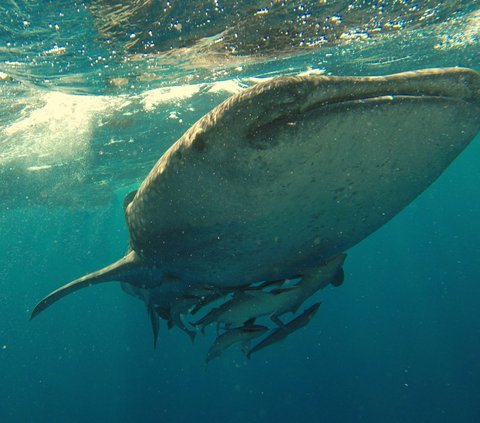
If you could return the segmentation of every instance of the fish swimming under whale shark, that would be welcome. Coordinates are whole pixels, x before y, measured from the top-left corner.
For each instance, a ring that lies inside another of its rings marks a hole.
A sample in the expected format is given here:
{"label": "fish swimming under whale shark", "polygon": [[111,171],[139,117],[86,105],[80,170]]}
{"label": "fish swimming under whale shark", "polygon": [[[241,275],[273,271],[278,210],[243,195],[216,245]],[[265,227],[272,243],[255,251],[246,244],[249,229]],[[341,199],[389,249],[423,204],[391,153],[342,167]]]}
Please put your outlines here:
{"label": "fish swimming under whale shark", "polygon": [[[160,318],[194,336],[182,318],[208,308],[212,301],[229,301],[247,291],[270,292],[273,286],[281,290],[283,281],[296,278],[308,279],[333,258],[343,253],[386,223],[432,184],[478,133],[480,126],[480,73],[465,68],[438,68],[374,77],[284,76],[259,83],[227,99],[194,124],[158,161],[138,189],[126,197],[124,207],[129,233],[129,251],[123,258],[104,268],[76,279],[47,295],[33,309],[32,318],[66,295],[85,287],[109,281],[120,281],[126,291],[144,301],[151,320],[156,343]],[[279,308],[292,311],[292,307],[279,304]],[[330,282],[334,286],[341,282],[337,278]],[[253,325],[255,318],[244,324]],[[319,286],[329,285],[326,279]]]}

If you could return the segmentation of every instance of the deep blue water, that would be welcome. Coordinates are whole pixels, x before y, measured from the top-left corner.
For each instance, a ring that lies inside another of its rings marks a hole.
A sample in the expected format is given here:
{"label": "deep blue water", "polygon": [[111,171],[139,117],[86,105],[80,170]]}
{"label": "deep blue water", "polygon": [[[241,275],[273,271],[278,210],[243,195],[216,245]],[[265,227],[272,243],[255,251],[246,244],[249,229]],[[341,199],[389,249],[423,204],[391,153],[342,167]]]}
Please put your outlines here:
{"label": "deep blue water", "polygon": [[[207,85],[189,95],[155,103],[152,109],[145,108],[142,95],[158,88],[189,84],[166,65],[152,82],[111,89],[83,61],[90,56],[55,56],[55,60],[36,51],[51,49],[52,39],[33,33],[9,51],[4,37],[0,46],[3,64],[0,154],[0,190],[3,200],[0,216],[0,422],[213,422],[288,422],[319,421],[332,422],[471,423],[480,422],[480,312],[480,223],[480,136],[475,140],[429,189],[390,222],[348,252],[344,285],[319,293],[323,305],[312,323],[280,344],[255,354],[249,362],[239,350],[231,350],[205,368],[204,356],[214,338],[214,330],[197,337],[194,346],[182,332],[162,326],[157,350],[153,350],[150,325],[143,304],[122,292],[116,283],[100,285],[68,297],[31,322],[28,317],[35,303],[47,293],[73,278],[111,263],[125,253],[128,241],[122,206],[124,194],[139,183],[162,152],[200,116],[230,94],[228,90],[211,93]],[[433,47],[432,33],[450,28],[422,28],[427,40],[417,41],[403,33],[394,38],[381,39],[363,46],[327,46],[328,52],[347,50],[354,56],[327,58],[322,50],[294,55],[282,60],[245,62],[241,71],[202,68],[196,83],[214,84],[222,80],[248,84],[247,77],[306,70],[312,63],[327,72],[357,74],[393,72],[427,66],[470,66],[480,71],[478,35],[460,40],[450,33],[448,39],[461,44],[446,50]],[[43,97],[60,89],[68,96],[86,94],[82,101],[107,95],[106,106],[74,123],[72,116],[81,116],[74,97],[67,97],[62,109],[72,108],[72,114],[57,115],[32,119],[35,111],[60,100]],[[92,27],[69,26],[68,41],[74,45],[96,41]],[[122,78],[134,69],[131,62],[114,59],[110,64]],[[29,6],[30,28],[44,24],[34,6]],[[479,29],[478,10],[464,2],[457,7],[470,8],[473,30]],[[5,10],[21,16],[23,3],[6,2]],[[66,16],[72,20],[89,18],[86,7],[67,2],[73,8],[80,7],[79,17]],[[37,62],[28,67],[28,54],[44,57],[44,68]],[[26,66],[22,72],[13,70],[11,63],[16,56]],[[7,19],[2,24],[13,38],[18,28]],[[67,61],[76,79],[65,81]],[[49,13],[57,14],[60,6],[47,1]],[[94,46],[103,55],[109,43]],[[61,71],[46,75],[56,65]],[[193,71],[185,65],[182,75]]]}

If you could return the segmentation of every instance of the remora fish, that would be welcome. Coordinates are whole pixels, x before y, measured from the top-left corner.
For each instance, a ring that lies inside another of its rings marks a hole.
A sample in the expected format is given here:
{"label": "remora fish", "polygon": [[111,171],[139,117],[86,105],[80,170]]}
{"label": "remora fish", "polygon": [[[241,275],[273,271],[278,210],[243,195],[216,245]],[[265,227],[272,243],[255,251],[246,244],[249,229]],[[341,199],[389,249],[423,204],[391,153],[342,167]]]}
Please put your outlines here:
{"label": "remora fish", "polygon": [[309,323],[316,313],[321,303],[316,303],[307,309],[300,315],[284,325],[276,329],[267,337],[254,346],[251,350],[248,351],[246,355],[248,359],[250,359],[250,355],[273,344],[281,341],[287,337],[292,333],[302,328]]}
{"label": "remora fish", "polygon": [[243,345],[247,344],[252,340],[264,334],[268,329],[268,327],[259,325],[250,325],[228,330],[223,334],[217,337],[207,354],[206,359],[207,364],[212,360],[220,356],[226,350],[232,346],[239,343]]}
{"label": "remora fish", "polygon": [[428,187],[468,145],[480,129],[480,75],[473,70],[457,68],[423,70],[376,77],[288,76],[255,85],[226,100],[194,124],[159,160],[136,192],[126,198],[125,214],[130,236],[130,249],[126,256],[105,268],[81,277],[54,291],[39,302],[32,311],[32,318],[63,297],[82,288],[109,281],[120,281],[137,288],[164,290],[165,280],[177,280],[174,298],[189,294],[190,287],[207,283],[221,288],[223,292],[263,281],[271,281],[304,276],[325,260],[352,247],[387,222]]}
{"label": "remora fish", "polygon": [[195,324],[203,329],[209,324],[214,322],[226,325],[227,327],[231,325],[236,326],[241,325],[247,321],[264,316],[271,316],[273,321],[280,325],[278,318],[288,312],[296,312],[303,302],[320,289],[326,286],[333,280],[337,285],[343,278],[343,264],[347,254],[338,254],[321,266],[306,274],[297,285],[285,288],[276,289],[272,291],[250,290],[239,293],[219,307],[212,310]]}

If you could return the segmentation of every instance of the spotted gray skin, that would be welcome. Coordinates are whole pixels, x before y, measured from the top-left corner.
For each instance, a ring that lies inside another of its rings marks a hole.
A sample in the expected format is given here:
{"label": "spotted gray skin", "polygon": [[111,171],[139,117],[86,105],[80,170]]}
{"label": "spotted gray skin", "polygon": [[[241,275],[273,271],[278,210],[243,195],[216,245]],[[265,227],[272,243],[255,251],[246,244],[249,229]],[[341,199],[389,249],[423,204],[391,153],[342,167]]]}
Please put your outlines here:
{"label": "spotted gray skin", "polygon": [[33,317],[64,296],[86,286],[113,280],[130,284],[134,289],[155,288],[156,294],[165,293],[163,300],[167,304],[198,285],[216,286],[227,292],[258,282],[292,278],[307,274],[327,259],[352,247],[384,224],[413,200],[437,178],[476,135],[480,127],[480,75],[472,70],[456,68],[423,70],[378,77],[293,76],[277,78],[254,86],[226,100],[193,125],[158,161],[136,193],[128,198],[125,215],[130,235],[130,252],[116,263],[78,279],[56,290],[39,302],[32,313]]}

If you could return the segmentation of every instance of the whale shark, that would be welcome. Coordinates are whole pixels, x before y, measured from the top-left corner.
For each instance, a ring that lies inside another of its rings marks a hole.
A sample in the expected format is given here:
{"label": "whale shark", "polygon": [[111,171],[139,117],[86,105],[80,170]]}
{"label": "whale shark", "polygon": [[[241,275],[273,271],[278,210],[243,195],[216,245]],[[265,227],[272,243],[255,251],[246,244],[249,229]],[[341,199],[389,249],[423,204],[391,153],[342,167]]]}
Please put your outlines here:
{"label": "whale shark", "polygon": [[[480,129],[480,73],[464,68],[437,68],[379,76],[281,76],[252,86],[222,102],[194,124],[159,159],[139,187],[125,198],[125,217],[129,233],[128,253],[112,264],[74,280],[50,293],[37,304],[30,315],[32,319],[62,298],[80,289],[111,281],[120,282],[126,291],[145,302],[156,340],[160,319],[180,326],[180,315],[207,310],[212,301],[229,301],[234,296],[263,296],[277,280],[306,279],[334,257],[345,252],[385,224],[429,187],[474,138]],[[193,339],[188,326],[182,328]]]}

